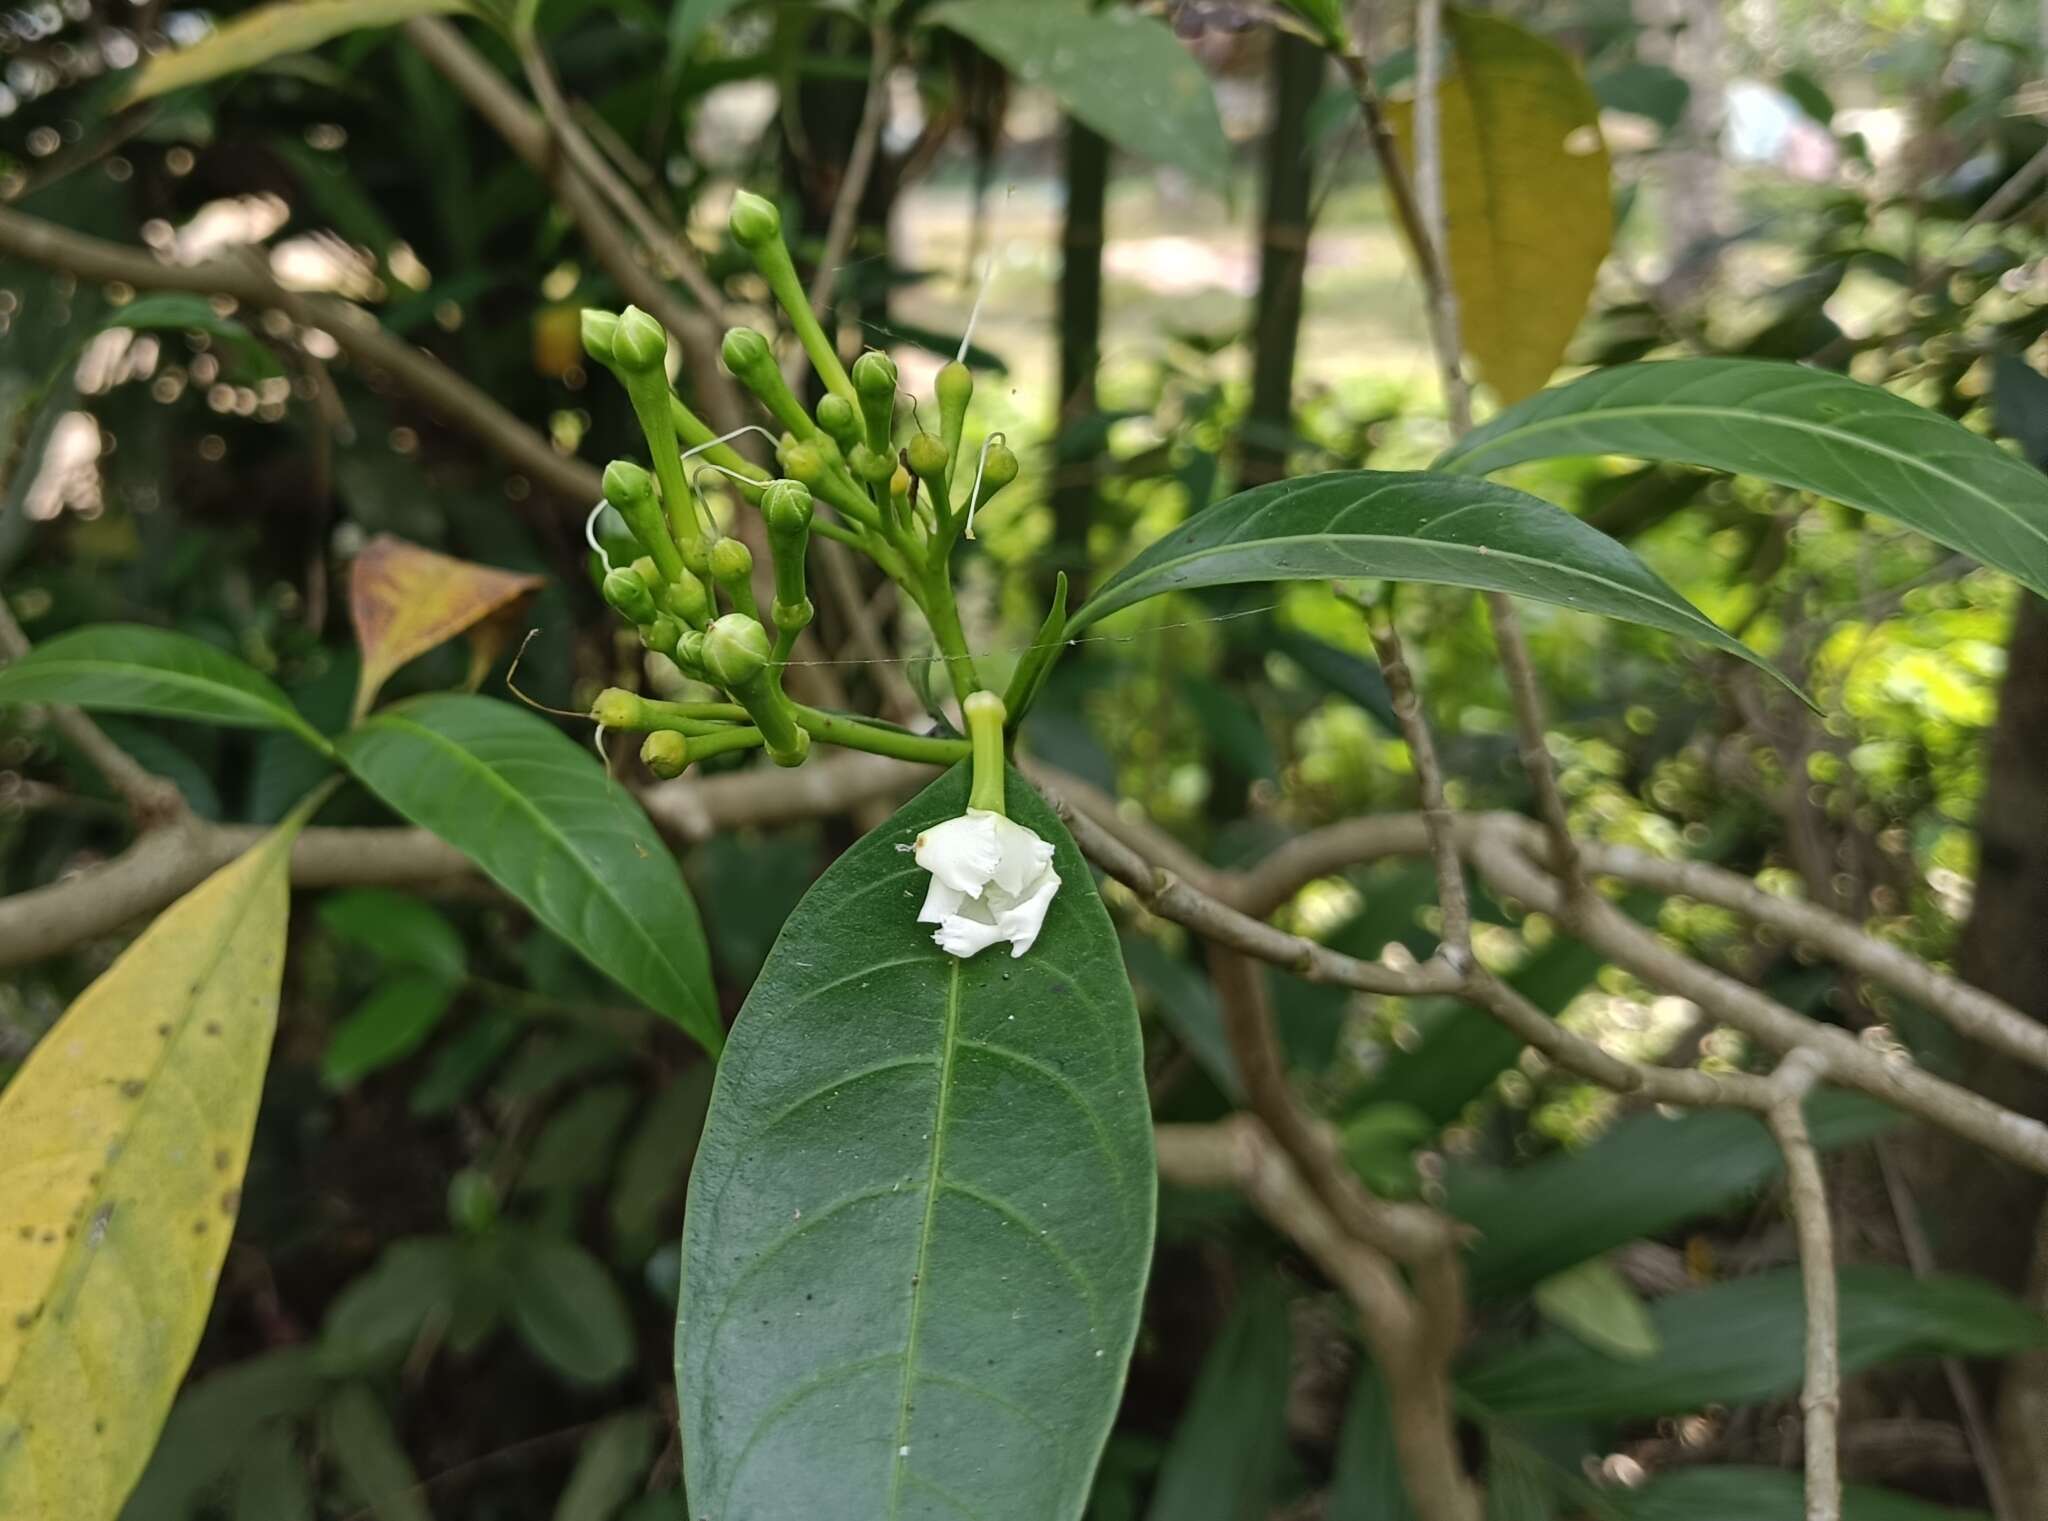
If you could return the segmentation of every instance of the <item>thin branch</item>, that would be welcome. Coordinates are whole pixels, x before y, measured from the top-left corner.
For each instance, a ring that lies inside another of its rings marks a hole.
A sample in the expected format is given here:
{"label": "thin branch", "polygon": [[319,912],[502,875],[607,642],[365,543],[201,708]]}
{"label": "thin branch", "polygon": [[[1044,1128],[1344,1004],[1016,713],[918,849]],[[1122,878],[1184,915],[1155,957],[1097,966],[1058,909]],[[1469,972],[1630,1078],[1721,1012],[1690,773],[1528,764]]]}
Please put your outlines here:
{"label": "thin branch", "polygon": [[1208,960],[1219,998],[1224,1031],[1251,1107],[1320,1199],[1349,1233],[1402,1263],[1415,1263],[1451,1253],[1457,1239],[1448,1219],[1432,1209],[1386,1202],[1369,1194],[1342,1155],[1333,1138],[1295,1101],[1274,1027],[1263,966],[1235,951],[1216,947]]}
{"label": "thin branch", "polygon": [[821,252],[808,294],[811,309],[822,320],[829,308],[837,282],[859,224],[859,214],[878,154],[879,143],[888,118],[889,73],[894,61],[894,38],[879,14],[872,27],[871,64],[861,116],[831,212]]}
{"label": "thin branch", "polygon": [[1568,813],[1547,743],[1547,724],[1541,688],[1536,676],[1517,607],[1506,593],[1488,592],[1485,599],[1494,630],[1516,720],[1521,764],[1535,794],[1538,815],[1548,835],[1550,866],[1575,895],[1585,888],[1579,847],[1571,831]]}
{"label": "thin branch", "polygon": [[1806,1521],[1841,1521],[1842,1499],[1838,1430],[1840,1403],[1839,1312],[1832,1231],[1822,1169],[1804,1117],[1804,1101],[1823,1069],[1823,1060],[1808,1048],[1791,1053],[1770,1078],[1774,1098],[1764,1116],[1785,1158],[1788,1196],[1797,1239],[1806,1315],[1802,1408],[1804,1415]]}
{"label": "thin branch", "polygon": [[[109,738],[93,719],[75,706],[52,705],[46,709],[52,724],[68,739],[125,805],[138,830],[149,831],[177,822],[190,814],[185,799],[175,784],[148,771]],[[0,653],[10,662],[25,657],[32,646],[4,598],[0,595]]]}
{"label": "thin branch", "polygon": [[1423,815],[1427,827],[1443,917],[1440,953],[1460,972],[1472,967],[1470,903],[1444,790],[1442,772],[1420,697],[1390,606],[1365,608],[1372,638],[1403,736],[1413,761]]}
{"label": "thin branch", "polygon": [[600,475],[586,463],[558,454],[547,440],[477,387],[429,355],[385,331],[370,314],[336,298],[287,291],[278,285],[260,259],[220,260],[194,265],[165,264],[149,253],[71,231],[6,207],[0,207],[0,252],[66,272],[92,284],[124,283],[138,290],[166,290],[226,295],[256,307],[279,308],[301,325],[323,330],[367,372],[380,372],[451,425],[467,433],[550,492],[587,505],[600,494]]}
{"label": "thin branch", "polygon": [[1431,308],[1431,332],[1454,436],[1466,433],[1472,425],[1470,385],[1462,365],[1463,347],[1456,290],[1451,278],[1443,170],[1439,84],[1442,43],[1442,0],[1418,0],[1415,49],[1416,93],[1413,112],[1415,154],[1414,197],[1417,216],[1412,231],[1418,263],[1435,274],[1424,279]]}

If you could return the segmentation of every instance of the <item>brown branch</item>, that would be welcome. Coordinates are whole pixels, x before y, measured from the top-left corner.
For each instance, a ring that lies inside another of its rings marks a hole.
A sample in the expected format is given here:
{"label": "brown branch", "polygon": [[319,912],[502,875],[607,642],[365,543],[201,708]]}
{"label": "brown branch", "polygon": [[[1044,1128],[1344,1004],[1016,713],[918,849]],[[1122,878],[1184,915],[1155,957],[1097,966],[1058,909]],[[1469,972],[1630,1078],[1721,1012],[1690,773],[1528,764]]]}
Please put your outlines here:
{"label": "brown branch", "polygon": [[[187,817],[190,813],[183,795],[173,783],[148,771],[114,743],[91,717],[77,707],[51,704],[46,710],[51,723],[72,743],[124,804],[138,830],[149,831]],[[0,595],[0,653],[10,662],[28,655],[32,645],[4,599]]]}
{"label": "brown branch", "polygon": [[1764,1117],[1785,1159],[1788,1197],[1797,1239],[1806,1313],[1803,1387],[1806,1521],[1841,1521],[1842,1498],[1838,1429],[1840,1405],[1839,1314],[1832,1231],[1824,1180],[1804,1114],[1804,1101],[1824,1067],[1822,1058],[1808,1047],[1791,1053],[1771,1077],[1772,1100]]}
{"label": "brown branch", "polygon": [[1579,848],[1571,832],[1568,813],[1548,746],[1544,702],[1515,602],[1505,594],[1490,591],[1485,599],[1494,630],[1515,716],[1519,743],[1519,758],[1536,798],[1538,815],[1548,835],[1551,868],[1574,894],[1585,890]]}
{"label": "brown branch", "polygon": [[0,252],[66,272],[92,284],[123,283],[139,290],[166,290],[225,295],[253,306],[280,309],[300,324],[325,330],[367,372],[380,372],[451,425],[467,433],[550,492],[587,504],[600,494],[599,474],[585,463],[557,453],[547,441],[483,391],[429,355],[385,331],[369,314],[337,298],[291,292],[280,287],[260,260],[217,260],[195,265],[168,265],[146,252],[71,231],[6,207],[0,207]]}
{"label": "brown branch", "polygon": [[[0,899],[0,966],[17,965],[55,954],[154,914],[259,841],[268,832],[263,826],[215,824],[191,818],[145,834],[123,854],[49,884]],[[795,771],[747,771],[659,784],[642,796],[649,813],[672,840],[690,844],[724,830],[765,827],[832,815],[878,798],[901,796],[930,776],[930,770],[868,755],[853,754],[810,763]],[[436,889],[476,880],[468,859],[424,830],[400,828],[308,828],[295,843],[292,882],[302,888],[371,885]]]}
{"label": "brown branch", "polygon": [[1356,1308],[1365,1338],[1387,1379],[1397,1460],[1418,1521],[1479,1521],[1480,1499],[1466,1475],[1458,1448],[1449,1381],[1423,1311],[1404,1286],[1400,1272],[1384,1254],[1346,1231],[1255,1117],[1242,1113],[1212,1125],[1161,1125],[1154,1132],[1160,1177],[1185,1188],[1235,1188],[1277,1230],[1300,1247]]}
{"label": "brown branch", "polygon": [[872,28],[871,64],[862,111],[827,226],[821,253],[808,294],[810,308],[822,320],[828,311],[841,270],[858,227],[860,210],[878,154],[880,139],[888,117],[889,74],[894,58],[894,36],[879,15]]}

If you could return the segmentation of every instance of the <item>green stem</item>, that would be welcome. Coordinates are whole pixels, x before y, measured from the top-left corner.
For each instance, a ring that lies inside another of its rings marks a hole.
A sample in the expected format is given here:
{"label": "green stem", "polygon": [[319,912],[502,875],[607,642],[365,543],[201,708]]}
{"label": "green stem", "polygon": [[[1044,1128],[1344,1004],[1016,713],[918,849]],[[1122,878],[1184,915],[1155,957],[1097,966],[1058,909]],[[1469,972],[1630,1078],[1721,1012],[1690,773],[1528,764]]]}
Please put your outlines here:
{"label": "green stem", "polygon": [[1005,709],[1001,699],[990,692],[975,693],[962,704],[970,733],[973,761],[969,808],[1005,814],[1006,760],[1004,745]]}
{"label": "green stem", "polygon": [[798,723],[820,742],[919,763],[950,765],[968,757],[971,745],[968,740],[915,734],[907,731],[872,724],[850,716],[835,714],[797,704],[795,710]]}
{"label": "green stem", "polygon": [[718,754],[759,747],[764,744],[764,738],[759,729],[751,727],[725,728],[715,733],[689,736],[687,755],[692,763]]}
{"label": "green stem", "polygon": [[708,702],[674,702],[643,698],[641,712],[645,722],[638,727],[650,728],[672,728],[685,734],[708,733],[735,723],[746,723],[748,716],[745,709],[736,703]]}
{"label": "green stem", "polygon": [[925,595],[920,601],[946,664],[956,699],[963,700],[982,688],[972,659],[968,651],[952,588],[942,560],[939,573],[926,578]]}

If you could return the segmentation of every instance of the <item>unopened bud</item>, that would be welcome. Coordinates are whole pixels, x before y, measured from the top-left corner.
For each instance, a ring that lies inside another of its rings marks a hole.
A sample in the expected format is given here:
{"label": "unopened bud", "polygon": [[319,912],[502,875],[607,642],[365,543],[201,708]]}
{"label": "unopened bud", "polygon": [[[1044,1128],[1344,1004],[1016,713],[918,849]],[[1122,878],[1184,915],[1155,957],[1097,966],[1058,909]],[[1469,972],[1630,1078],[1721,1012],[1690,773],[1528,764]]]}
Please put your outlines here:
{"label": "unopened bud", "polygon": [[745,248],[753,249],[779,238],[781,234],[781,218],[773,202],[755,193],[742,190],[735,194],[729,217],[729,228],[736,242]]}
{"label": "unopened bud", "polygon": [[616,331],[620,320],[618,314],[595,308],[584,308],[580,315],[580,328],[583,347],[589,356],[608,366],[616,362],[614,347]]}
{"label": "unopened bud", "polygon": [[801,481],[790,479],[772,481],[763,492],[760,505],[770,531],[781,536],[793,536],[809,529],[814,510],[811,492]]}
{"label": "unopened bud", "polygon": [[637,625],[651,622],[657,613],[652,594],[646,581],[631,569],[613,569],[603,578],[601,592],[607,604],[628,621]]}
{"label": "unopened bud", "polygon": [[906,447],[905,454],[910,471],[924,480],[945,474],[948,463],[947,452],[940,438],[925,432],[920,432],[913,436]]}
{"label": "unopened bud", "polygon": [[659,779],[669,780],[681,775],[689,763],[687,740],[682,734],[669,730],[658,730],[648,734],[643,742],[640,753],[643,764]]}
{"label": "unopened bud", "polygon": [[767,634],[758,620],[740,613],[729,613],[715,620],[705,634],[702,657],[704,668],[719,685],[736,691],[749,685],[765,669],[772,650]]}
{"label": "unopened bud", "polygon": [[600,692],[592,707],[591,716],[596,723],[612,729],[635,729],[644,727],[644,702],[639,696],[621,688],[611,687]]}
{"label": "unopened bud", "polygon": [[616,363],[626,369],[639,372],[653,371],[664,367],[669,340],[659,321],[638,307],[628,306],[620,315],[613,335],[613,352]]}
{"label": "unopened bud", "polygon": [[850,449],[859,440],[860,420],[853,406],[844,397],[829,393],[818,401],[815,415],[819,427],[843,449]]}
{"label": "unopened bud", "polygon": [[753,560],[747,545],[736,538],[720,538],[709,550],[709,568],[713,578],[722,583],[746,580],[751,575]]}

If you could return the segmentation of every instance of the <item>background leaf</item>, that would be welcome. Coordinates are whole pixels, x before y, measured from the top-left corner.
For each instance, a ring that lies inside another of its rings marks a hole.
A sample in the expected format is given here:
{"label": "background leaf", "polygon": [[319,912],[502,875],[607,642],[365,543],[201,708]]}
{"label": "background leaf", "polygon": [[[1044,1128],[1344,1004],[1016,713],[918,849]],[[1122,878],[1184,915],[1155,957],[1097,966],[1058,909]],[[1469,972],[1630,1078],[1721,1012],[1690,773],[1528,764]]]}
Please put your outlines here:
{"label": "background leaf", "polygon": [[1305,579],[1368,577],[1494,590],[1654,627],[1740,656],[1769,670],[1768,664],[1706,619],[1625,547],[1538,498],[1498,485],[1418,472],[1344,471],[1311,475],[1254,488],[1204,510],[1144,549],[1103,586],[1069,624],[1069,637],[1109,614],[1163,592],[1207,586]]}
{"label": "background leaf", "polygon": [[532,1353],[574,1382],[592,1385],[613,1382],[632,1365],[634,1349],[630,1315],[609,1273],[592,1255],[572,1241],[531,1232],[507,1231],[501,1243],[500,1267],[504,1276],[507,1309],[514,1329]]}
{"label": "background leaf", "polygon": [[374,1521],[432,1521],[431,1513],[419,1485],[419,1477],[376,1395],[365,1384],[353,1383],[340,1388],[322,1410],[321,1428],[325,1446],[349,1493]]}
{"label": "background leaf", "polygon": [[469,10],[466,0],[282,0],[236,16],[196,44],[151,58],[128,86],[119,103],[124,106],[264,64],[287,53],[303,52],[344,33],[362,28],[387,26],[416,16]]}
{"label": "background leaf", "polygon": [[1207,1357],[1159,1474],[1148,1514],[1149,1521],[1263,1521],[1270,1511],[1286,1457],[1286,1409],[1292,1349],[1287,1296],[1276,1281],[1261,1278],[1246,1291]]}
{"label": "background leaf", "polygon": [[292,823],[202,883],[164,913],[66,1012],[0,1095],[0,1382],[0,1514],[23,1521],[103,1521],[116,1515],[141,1472],[204,1327],[236,1216],[276,1017],[284,950]]}
{"label": "background leaf", "polygon": [[1592,374],[1531,398],[1477,428],[1438,459],[1436,469],[1477,476],[1530,460],[1582,454],[1611,454],[1705,466],[1768,480],[1883,515],[2016,578],[2036,592],[2048,596],[2048,476],[1950,419],[1872,386],[1804,366],[1749,359],[1686,359],[1625,365]]}
{"label": "background leaf", "polygon": [[610,1521],[638,1488],[655,1455],[655,1424],[646,1412],[631,1412],[605,1421],[587,1438],[554,1513],[554,1521]]}
{"label": "background leaf", "polygon": [[322,1077],[330,1087],[345,1088],[413,1053],[429,1038],[453,1000],[456,988],[444,978],[432,973],[410,972],[386,980],[333,1030],[322,1064]]}
{"label": "background leaf", "polygon": [[1400,1475],[1389,1399],[1384,1379],[1377,1368],[1368,1362],[1359,1367],[1339,1437],[1336,1465],[1328,1498],[1327,1521],[1414,1521]]}
{"label": "background leaf", "polygon": [[[1463,339],[1483,378],[1505,401],[1514,402],[1541,387],[1558,366],[1582,317],[1612,237],[1610,162],[1598,125],[1599,105],[1574,60],[1555,45],[1502,18],[1451,8],[1444,17],[1455,69],[1439,87],[1442,167],[1449,256]],[[1396,102],[1389,112],[1413,170],[1412,103]]]}
{"label": "background leaf", "polygon": [[397,813],[445,838],[608,976],[715,1052],[722,1039],[702,928],[674,857],[635,800],[607,779],[593,757],[537,716],[505,703],[466,694],[421,698],[376,715],[344,738],[341,752],[353,772]]}
{"label": "background leaf", "polygon": [[[1626,1361],[1604,1355],[1567,1333],[1552,1331],[1467,1369],[1458,1379],[1464,1394],[1495,1415],[1555,1418],[1635,1418],[1767,1399],[1797,1388],[1801,1380],[1804,1313],[1798,1270],[1787,1268],[1660,1300],[1651,1307],[1651,1319],[1663,1348],[1654,1358]],[[1941,1276],[1917,1279],[1901,1270],[1860,1265],[1840,1272],[1841,1366],[1845,1375],[1886,1360],[1950,1353],[1988,1358],[2048,1343],[2048,1323],[2008,1296],[1981,1281]]]}
{"label": "background leaf", "polygon": [[908,1515],[942,1502],[992,1520],[1051,1521],[1079,1516],[1116,1404],[1135,1331],[1151,1243],[1155,1181],[1137,1021],[1112,929],[1086,866],[1056,817],[1014,772],[1008,786],[1010,814],[1054,844],[1063,884],[1029,955],[953,961],[913,919],[928,878],[899,847],[966,807],[966,769],[955,768],[837,860],[794,913],[743,1009],[721,1067],[690,1187],[677,1367],[693,1513]]}
{"label": "background leaf", "polygon": [[1533,1291],[1534,1304],[1545,1319],[1596,1348],[1620,1359],[1638,1360],[1656,1355],[1661,1343],[1639,1295],[1605,1257],[1593,1257],[1539,1283]]}
{"label": "background leaf", "polygon": [[540,579],[443,555],[383,533],[366,544],[350,566],[349,595],[351,617],[362,659],[354,713],[367,713],[386,680],[406,663],[458,635],[468,633],[472,646],[472,684],[505,646],[511,624],[545,583]]}
{"label": "background leaf", "polygon": [[22,703],[66,703],[93,710],[144,714],[229,726],[288,730],[325,755],[333,753],[331,744],[306,722],[277,685],[242,661],[190,635],[142,625],[104,624],[74,630],[46,641],[0,671],[0,706]]}
{"label": "background leaf", "polygon": [[926,23],[958,31],[1024,81],[1048,89],[1067,111],[1118,146],[1140,156],[1182,169],[1209,186],[1220,186],[1227,176],[1229,152],[1209,78],[1164,23],[1120,5],[1096,9],[1080,0],[1036,0],[1025,6],[1010,0],[953,0],[926,13]]}
{"label": "background leaf", "polygon": [[[1775,1469],[1732,1467],[1687,1468],[1655,1477],[1639,1489],[1603,1491],[1617,1521],[1727,1521],[1736,1516],[1745,1521],[1800,1521],[1806,1515],[1802,1481],[1798,1473]],[[1983,1512],[1950,1509],[1891,1492],[1863,1486],[1847,1486],[1843,1496],[1843,1521],[1990,1521]]]}
{"label": "background leaf", "polygon": [[441,912],[415,896],[387,889],[360,887],[328,895],[319,905],[320,922],[341,941],[375,957],[382,966],[427,972],[454,983],[467,977],[467,954],[461,935]]}

